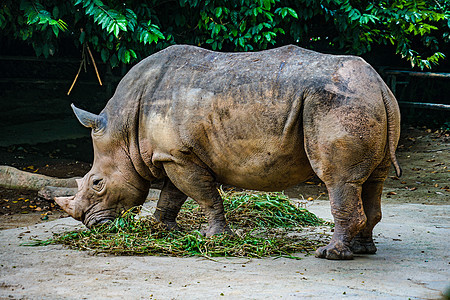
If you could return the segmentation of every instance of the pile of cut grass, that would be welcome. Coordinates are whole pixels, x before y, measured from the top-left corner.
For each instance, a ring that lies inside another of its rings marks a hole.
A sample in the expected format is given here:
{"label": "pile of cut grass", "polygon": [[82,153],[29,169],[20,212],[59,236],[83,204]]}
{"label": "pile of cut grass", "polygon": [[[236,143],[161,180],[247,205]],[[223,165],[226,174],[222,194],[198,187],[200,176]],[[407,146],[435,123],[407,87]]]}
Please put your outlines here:
{"label": "pile of cut grass", "polygon": [[284,228],[288,228],[304,226],[316,226],[323,225],[324,221],[320,219],[315,215],[304,208],[300,208],[292,204],[288,196],[281,192],[273,193],[268,193],[245,191],[241,192],[229,191],[227,192],[220,190],[224,203],[227,218],[231,224],[235,224],[241,228],[274,228],[279,227]]}
{"label": "pile of cut grass", "polygon": [[297,237],[288,233],[300,231],[302,227],[325,225],[324,221],[305,209],[297,207],[290,202],[288,197],[282,193],[264,193],[249,191],[241,192],[220,190],[222,195],[229,225],[236,232],[235,236],[224,234],[206,238],[199,231],[206,221],[200,212],[198,205],[192,201],[188,201],[184,206],[178,217],[178,222],[184,231],[166,231],[150,217],[143,217],[138,215],[132,210],[125,212],[111,223],[96,227],[90,230],[76,231],[55,235],[52,239],[44,241],[38,241],[33,245],[64,244],[73,249],[93,251],[95,253],[106,253],[118,255],[160,255],[183,256],[226,257],[237,257],[258,258],[270,256],[279,256],[295,258],[293,253],[310,253],[320,246],[324,245],[323,238],[310,239]]}

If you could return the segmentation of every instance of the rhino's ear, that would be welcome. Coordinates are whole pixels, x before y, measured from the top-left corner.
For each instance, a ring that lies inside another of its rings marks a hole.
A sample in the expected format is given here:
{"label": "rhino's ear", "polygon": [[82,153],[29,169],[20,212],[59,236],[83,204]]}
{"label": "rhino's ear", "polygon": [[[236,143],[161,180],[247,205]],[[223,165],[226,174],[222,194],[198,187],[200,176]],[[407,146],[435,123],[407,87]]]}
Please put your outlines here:
{"label": "rhino's ear", "polygon": [[106,127],[106,119],[102,116],[91,113],[78,108],[73,104],[71,104],[71,106],[77,118],[83,126],[90,128],[91,128],[95,131],[98,131]]}
{"label": "rhino's ear", "polygon": [[82,178],[77,178],[75,179],[77,184],[78,190],[82,189],[81,188],[81,187],[83,180]]}

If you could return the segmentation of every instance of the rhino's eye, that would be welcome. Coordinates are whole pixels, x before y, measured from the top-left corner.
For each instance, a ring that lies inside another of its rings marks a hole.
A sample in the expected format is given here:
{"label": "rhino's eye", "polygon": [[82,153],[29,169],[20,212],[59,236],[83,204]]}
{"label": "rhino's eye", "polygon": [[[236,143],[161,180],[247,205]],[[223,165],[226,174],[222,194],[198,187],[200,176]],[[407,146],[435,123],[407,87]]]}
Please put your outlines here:
{"label": "rhino's eye", "polygon": [[92,188],[97,191],[101,191],[102,190],[104,186],[104,182],[103,179],[95,178],[93,181],[93,183]]}

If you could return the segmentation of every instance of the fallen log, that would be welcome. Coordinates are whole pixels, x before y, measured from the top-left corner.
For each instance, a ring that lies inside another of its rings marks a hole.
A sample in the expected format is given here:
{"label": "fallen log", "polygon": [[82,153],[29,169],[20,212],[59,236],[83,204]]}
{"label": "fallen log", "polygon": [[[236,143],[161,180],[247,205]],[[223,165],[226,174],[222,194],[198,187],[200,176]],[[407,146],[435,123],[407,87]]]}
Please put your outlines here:
{"label": "fallen log", "polygon": [[76,188],[57,187],[51,186],[46,186],[44,187],[38,191],[38,197],[49,201],[54,200],[54,197],[61,197],[72,196],[76,194],[78,189]]}
{"label": "fallen log", "polygon": [[61,187],[72,188],[77,188],[76,179],[80,177],[66,178],[57,178],[29,172],[22,171],[13,167],[7,166],[0,166],[0,187],[11,189],[25,189],[37,191],[41,190],[45,186]]}

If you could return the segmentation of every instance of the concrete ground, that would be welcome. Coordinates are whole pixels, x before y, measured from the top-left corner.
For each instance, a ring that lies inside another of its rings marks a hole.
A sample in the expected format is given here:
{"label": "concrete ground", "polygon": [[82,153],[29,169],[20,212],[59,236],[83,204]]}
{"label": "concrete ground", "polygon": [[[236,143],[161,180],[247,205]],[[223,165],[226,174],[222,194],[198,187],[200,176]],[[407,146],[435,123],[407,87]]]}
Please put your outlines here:
{"label": "concrete ground", "polygon": [[[93,255],[88,253],[67,249],[59,245],[32,247],[19,246],[31,239],[47,239],[55,232],[65,231],[80,227],[80,223],[70,217],[31,226],[0,231],[0,299],[304,299],[441,299],[443,292],[450,287],[450,254],[448,250],[450,243],[450,205],[388,204],[383,206],[384,218],[374,231],[379,252],[375,255],[356,256],[353,261],[330,261],[307,256],[300,260],[280,258],[251,259],[220,259],[216,261],[195,257],[186,258],[139,256],[134,257]],[[321,217],[331,219],[328,201],[316,201],[308,208]]]}

